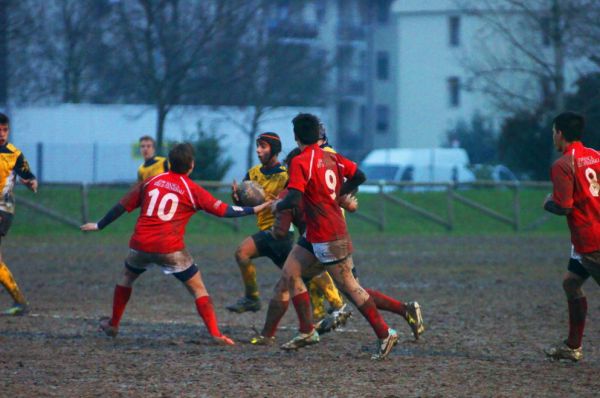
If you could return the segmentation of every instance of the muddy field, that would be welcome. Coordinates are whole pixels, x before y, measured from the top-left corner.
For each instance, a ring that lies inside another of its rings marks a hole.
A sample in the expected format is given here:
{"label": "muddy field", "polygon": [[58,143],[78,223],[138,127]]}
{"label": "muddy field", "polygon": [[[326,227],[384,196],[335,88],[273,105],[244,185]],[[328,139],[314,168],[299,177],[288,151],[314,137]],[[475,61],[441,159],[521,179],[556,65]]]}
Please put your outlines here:
{"label": "muddy field", "polygon": [[[97,332],[97,317],[110,314],[112,291],[126,251],[126,242],[110,238],[97,239],[88,237],[33,239],[11,237],[2,243],[4,256],[32,304],[31,315],[18,318],[0,317],[0,397],[57,396],[61,397],[114,396],[237,396],[299,397],[320,396],[491,396],[596,396],[600,382],[600,294],[597,286],[590,282],[586,289],[590,305],[584,345],[585,358],[579,364],[546,362],[541,349],[565,336],[567,325],[566,303],[561,292],[561,276],[567,262],[569,249],[566,237],[539,237],[507,236],[476,238],[461,237],[377,238],[355,238],[356,260],[363,285],[378,289],[404,300],[417,300],[422,304],[427,330],[419,344],[411,341],[404,319],[389,313],[385,318],[401,333],[401,342],[386,361],[373,362],[369,359],[376,340],[365,321],[355,314],[344,331],[324,335],[321,344],[295,353],[282,352],[278,347],[254,347],[247,343],[254,325],[261,327],[265,313],[235,315],[226,312],[225,307],[241,293],[241,281],[232,257],[237,238],[226,238],[218,244],[202,243],[203,237],[187,239],[215,303],[222,329],[239,343],[226,348],[213,345],[195,310],[193,302],[179,282],[152,269],[137,282],[117,339],[110,339]],[[267,262],[259,261],[259,278],[264,300],[270,296],[270,290],[277,277],[277,269]],[[278,343],[293,337],[296,316],[291,310],[283,320]],[[9,305],[8,294],[1,292],[0,305]]]}

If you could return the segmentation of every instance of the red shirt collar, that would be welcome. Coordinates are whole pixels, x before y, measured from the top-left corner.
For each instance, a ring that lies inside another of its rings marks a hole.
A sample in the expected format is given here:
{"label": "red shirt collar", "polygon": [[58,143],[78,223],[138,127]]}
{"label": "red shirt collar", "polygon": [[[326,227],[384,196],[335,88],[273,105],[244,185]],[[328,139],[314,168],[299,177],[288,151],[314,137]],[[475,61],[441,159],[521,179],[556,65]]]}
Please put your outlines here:
{"label": "red shirt collar", "polygon": [[584,147],[581,141],[574,141],[567,146],[563,152],[563,154],[566,154],[574,149],[580,149]]}
{"label": "red shirt collar", "polygon": [[311,149],[321,149],[317,142],[313,144],[307,145],[302,152],[305,152]]}

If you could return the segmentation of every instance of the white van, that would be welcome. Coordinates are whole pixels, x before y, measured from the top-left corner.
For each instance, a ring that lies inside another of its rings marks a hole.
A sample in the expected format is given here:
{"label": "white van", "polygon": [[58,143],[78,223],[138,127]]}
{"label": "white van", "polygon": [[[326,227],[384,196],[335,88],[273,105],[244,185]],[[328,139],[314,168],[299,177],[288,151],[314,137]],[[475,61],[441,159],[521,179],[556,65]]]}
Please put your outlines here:
{"label": "white van", "polygon": [[[386,149],[379,149],[371,151],[363,161],[360,167],[365,173],[369,182],[387,181],[440,182],[469,182],[475,180],[475,175],[468,169],[469,161],[466,151],[461,148],[390,148]],[[374,186],[365,186],[359,189],[363,192],[377,192],[378,188]]]}

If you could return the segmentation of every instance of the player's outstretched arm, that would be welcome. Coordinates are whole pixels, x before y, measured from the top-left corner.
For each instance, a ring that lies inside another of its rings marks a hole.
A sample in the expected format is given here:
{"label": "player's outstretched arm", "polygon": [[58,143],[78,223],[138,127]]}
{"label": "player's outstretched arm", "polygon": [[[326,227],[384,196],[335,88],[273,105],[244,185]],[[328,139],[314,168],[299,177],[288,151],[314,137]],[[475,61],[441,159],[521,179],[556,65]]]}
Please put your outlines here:
{"label": "player's outstretched arm", "polygon": [[258,213],[271,205],[272,201],[267,201],[262,204],[257,206],[252,207],[232,206],[228,205],[224,214],[220,216],[222,217],[228,218],[241,217]]}
{"label": "player's outstretched arm", "polygon": [[273,203],[272,209],[273,213],[296,207],[298,207],[302,198],[302,192],[298,190],[293,188],[289,188],[287,194],[284,198]]}
{"label": "player's outstretched arm", "polygon": [[119,203],[112,208],[111,208],[101,220],[96,223],[86,223],[80,227],[81,231],[88,232],[92,231],[101,230],[121,216],[126,210],[122,204]]}

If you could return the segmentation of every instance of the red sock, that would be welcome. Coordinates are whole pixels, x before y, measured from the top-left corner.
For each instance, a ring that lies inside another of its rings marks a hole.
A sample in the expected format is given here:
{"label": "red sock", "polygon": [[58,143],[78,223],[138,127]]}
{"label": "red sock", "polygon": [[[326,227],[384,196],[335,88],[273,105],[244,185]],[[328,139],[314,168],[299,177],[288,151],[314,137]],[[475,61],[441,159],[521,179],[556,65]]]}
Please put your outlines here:
{"label": "red sock", "polygon": [[378,338],[383,339],[388,336],[388,326],[383,318],[377,309],[373,298],[369,296],[369,298],[362,306],[358,307],[359,310],[365,318],[370,324]]}
{"label": "red sock", "polygon": [[299,322],[299,329],[300,333],[310,333],[314,329],[312,319],[312,312],[308,290],[291,298],[298,316]]}
{"label": "red sock", "polygon": [[196,308],[198,313],[203,320],[209,332],[213,336],[221,336],[221,332],[220,332],[217,324],[217,320],[213,305],[213,304],[211,299],[209,295],[200,297],[195,300]]}
{"label": "red sock", "polygon": [[569,347],[575,349],[581,347],[587,310],[587,301],[586,297],[581,297],[568,301],[569,315],[569,334],[567,344]]}
{"label": "red sock", "polygon": [[289,301],[281,301],[272,299],[269,303],[265,324],[262,331],[262,335],[266,337],[273,337],[275,334],[279,323],[285,314],[289,305]]}
{"label": "red sock", "polygon": [[124,312],[133,288],[120,285],[117,284],[114,289],[112,319],[108,323],[114,327],[119,327],[119,324]]}
{"label": "red sock", "polygon": [[406,319],[406,308],[405,304],[390,297],[378,291],[370,289],[365,289],[367,292],[373,299],[377,308],[378,309],[395,313],[400,315]]}

